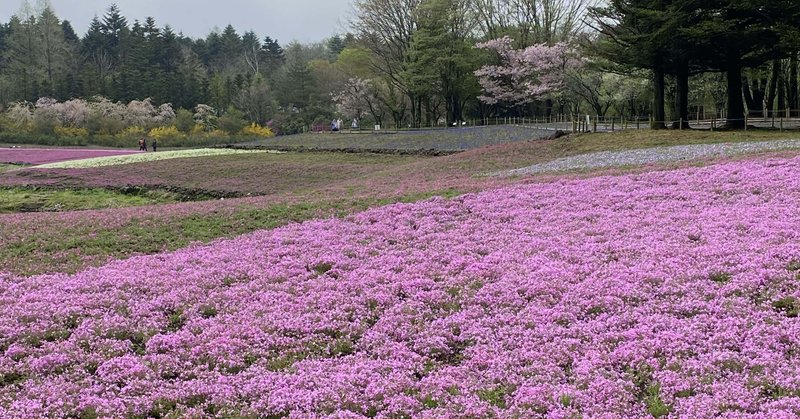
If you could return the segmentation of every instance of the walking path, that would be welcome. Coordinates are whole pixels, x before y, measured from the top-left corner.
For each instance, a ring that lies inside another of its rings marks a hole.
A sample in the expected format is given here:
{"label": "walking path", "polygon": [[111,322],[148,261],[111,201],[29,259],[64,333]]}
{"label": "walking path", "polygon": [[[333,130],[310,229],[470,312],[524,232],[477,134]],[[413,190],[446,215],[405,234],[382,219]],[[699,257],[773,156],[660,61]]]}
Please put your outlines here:
{"label": "walking path", "polygon": [[713,157],[721,157],[769,151],[775,151],[800,148],[800,139],[732,143],[705,144],[656,147],[621,151],[610,151],[590,153],[556,159],[546,163],[532,165],[527,167],[491,173],[490,176],[515,176],[551,172],[650,164]]}

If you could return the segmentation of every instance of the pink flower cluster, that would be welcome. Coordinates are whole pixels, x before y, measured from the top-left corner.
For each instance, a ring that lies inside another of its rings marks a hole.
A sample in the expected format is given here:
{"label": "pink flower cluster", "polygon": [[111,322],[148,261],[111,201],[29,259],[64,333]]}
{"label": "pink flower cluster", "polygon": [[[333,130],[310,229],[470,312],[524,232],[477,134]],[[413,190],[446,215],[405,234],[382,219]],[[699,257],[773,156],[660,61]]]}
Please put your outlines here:
{"label": "pink flower cluster", "polygon": [[572,47],[566,43],[560,42],[554,45],[538,44],[522,49],[512,49],[513,41],[509,36],[476,44],[477,48],[495,51],[500,62],[498,65],[485,65],[474,72],[485,94],[478,97],[483,103],[492,104],[502,102],[515,106],[527,104],[539,99],[556,97],[564,90],[568,71],[581,69],[586,63],[579,58]]}
{"label": "pink flower cluster", "polygon": [[723,164],[709,167],[511,187],[445,200],[382,207],[342,220],[318,220],[156,256],[131,258],[74,275],[49,275],[26,278],[0,275],[0,418],[52,416],[206,417],[235,415],[307,417],[639,417],[666,415],[689,417],[798,417],[800,405],[800,157]]}
{"label": "pink flower cluster", "polygon": [[0,148],[0,163],[27,164],[44,164],[72,160],[99,157],[123,155],[135,153],[137,151],[125,150],[97,149],[81,149],[59,148],[55,149],[37,148]]}

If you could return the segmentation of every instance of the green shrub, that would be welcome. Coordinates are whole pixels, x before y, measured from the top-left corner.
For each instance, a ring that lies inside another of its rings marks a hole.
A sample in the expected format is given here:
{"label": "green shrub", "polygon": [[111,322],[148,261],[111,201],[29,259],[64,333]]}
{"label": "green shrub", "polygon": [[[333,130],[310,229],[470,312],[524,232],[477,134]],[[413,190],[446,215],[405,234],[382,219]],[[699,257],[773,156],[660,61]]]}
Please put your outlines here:
{"label": "green shrub", "polygon": [[195,125],[195,121],[192,112],[182,108],[177,111],[174,124],[176,128],[180,131],[184,133],[190,133]]}
{"label": "green shrub", "polygon": [[238,134],[243,128],[247,126],[247,123],[244,118],[244,114],[240,111],[234,108],[230,108],[226,113],[217,119],[218,128],[229,134]]}

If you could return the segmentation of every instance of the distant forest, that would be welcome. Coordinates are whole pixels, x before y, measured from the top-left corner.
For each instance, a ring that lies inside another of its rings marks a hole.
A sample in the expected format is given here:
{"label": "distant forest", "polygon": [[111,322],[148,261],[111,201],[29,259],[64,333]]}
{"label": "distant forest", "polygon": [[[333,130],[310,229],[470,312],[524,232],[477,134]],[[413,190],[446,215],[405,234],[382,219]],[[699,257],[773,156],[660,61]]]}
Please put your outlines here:
{"label": "distant forest", "polygon": [[401,127],[430,126],[500,116],[572,114],[613,115],[629,118],[651,116],[655,129],[691,116],[725,115],[743,125],[744,112],[764,114],[798,108],[798,51],[800,47],[800,13],[793,0],[700,2],[693,0],[355,0],[351,33],[335,34],[317,43],[281,43],[268,34],[229,26],[194,40],[151,18],[131,22],[115,4],[92,21],[87,32],[80,37],[68,21],[59,19],[47,0],[39,0],[34,7],[25,2],[18,13],[0,26],[0,113],[26,102],[26,112],[15,111],[18,129],[28,129],[37,101],[46,97],[45,105],[77,98],[93,103],[104,100],[122,104],[149,99],[155,107],[165,104],[198,118],[198,104],[220,117],[230,115],[287,133],[309,130],[337,118]]}
{"label": "distant forest", "polygon": [[[60,101],[76,98],[106,97],[114,101],[126,102],[149,97],[156,103],[170,103],[176,108],[192,109],[199,103],[208,104],[223,112],[232,106],[243,105],[243,91],[261,89],[265,91],[271,86],[285,86],[284,94],[267,99],[287,98],[291,102],[292,89],[304,89],[312,83],[311,73],[305,70],[310,57],[334,57],[345,45],[340,38],[334,37],[326,44],[310,45],[288,44],[288,55],[277,41],[267,36],[261,39],[253,30],[240,33],[230,25],[219,32],[211,32],[205,39],[193,39],[174,32],[169,25],[159,26],[153,18],[130,22],[116,5],[111,5],[103,16],[94,18],[86,34],[78,37],[69,21],[58,19],[50,4],[40,2],[41,8],[25,7],[7,23],[0,25],[0,104],[6,105],[20,101],[36,102],[39,97],[51,97]],[[310,90],[296,105],[306,106],[311,95]],[[286,71],[300,67],[300,75]],[[263,124],[267,112],[259,118]],[[283,101],[284,106],[294,105]],[[324,101],[330,102],[329,94]]]}

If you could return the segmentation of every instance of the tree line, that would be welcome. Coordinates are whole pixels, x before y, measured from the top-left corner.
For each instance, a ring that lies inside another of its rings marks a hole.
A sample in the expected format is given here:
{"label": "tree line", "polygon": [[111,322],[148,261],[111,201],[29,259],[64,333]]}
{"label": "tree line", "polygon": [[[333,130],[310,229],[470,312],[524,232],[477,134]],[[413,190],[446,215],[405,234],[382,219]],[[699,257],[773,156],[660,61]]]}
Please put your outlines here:
{"label": "tree line", "polygon": [[167,103],[196,115],[198,104],[212,109],[216,116],[268,125],[283,133],[304,131],[341,117],[368,124],[402,127],[431,126],[501,116],[576,114],[616,115],[631,118],[649,116],[655,128],[665,127],[666,121],[690,120],[692,115],[725,115],[731,127],[741,127],[746,113],[762,115],[800,107],[798,103],[798,51],[800,47],[800,13],[793,0],[612,0],[600,3],[593,0],[355,0],[350,32],[307,45],[293,42],[284,45],[252,30],[241,32],[229,25],[202,38],[187,37],[151,18],[130,22],[115,4],[93,19],[85,35],[77,35],[69,22],[58,18],[48,0],[39,0],[34,7],[25,2],[19,12],[0,26],[0,106],[6,109],[19,102],[35,103],[43,96],[61,102],[79,98],[125,103],[150,99],[156,106]]}

